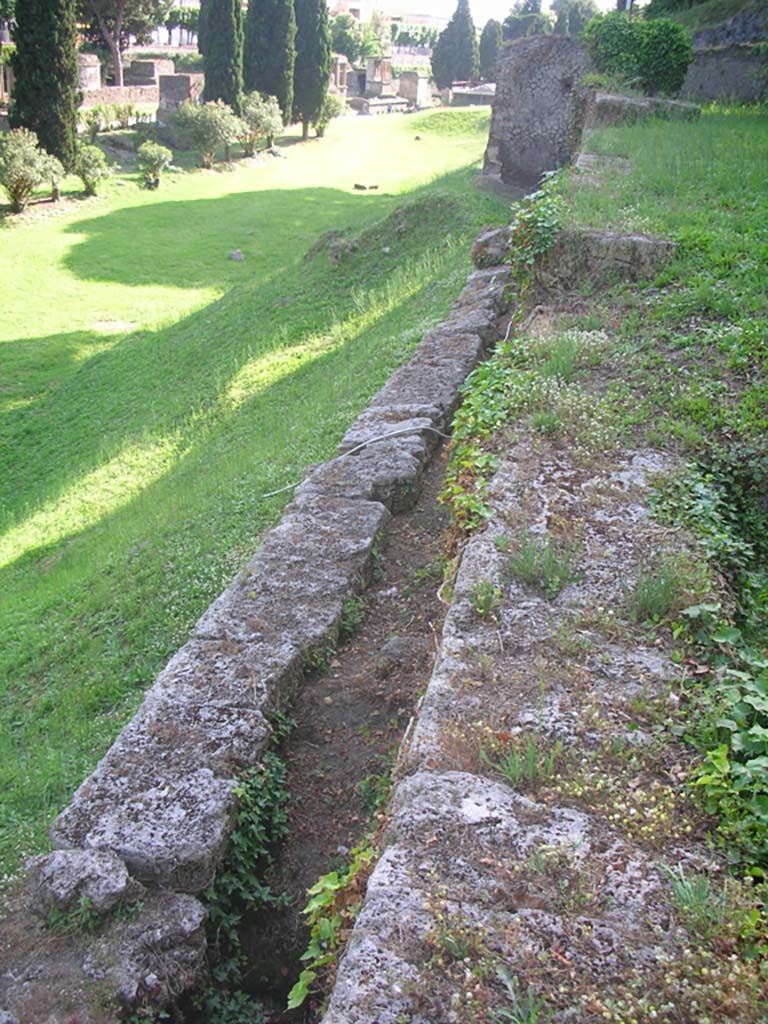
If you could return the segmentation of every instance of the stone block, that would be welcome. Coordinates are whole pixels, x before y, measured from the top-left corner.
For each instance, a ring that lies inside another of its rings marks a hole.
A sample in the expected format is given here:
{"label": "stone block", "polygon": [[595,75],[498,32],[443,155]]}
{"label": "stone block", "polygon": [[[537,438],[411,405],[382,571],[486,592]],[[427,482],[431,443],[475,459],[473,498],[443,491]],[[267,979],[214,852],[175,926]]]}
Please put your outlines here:
{"label": "stone block", "polygon": [[92,913],[102,916],[141,897],[145,892],[145,888],[130,876],[123,862],[111,851],[79,850],[57,850],[50,854],[34,858],[29,867],[32,887],[31,909],[37,914],[47,920],[55,910],[65,913],[77,907],[84,900]]}

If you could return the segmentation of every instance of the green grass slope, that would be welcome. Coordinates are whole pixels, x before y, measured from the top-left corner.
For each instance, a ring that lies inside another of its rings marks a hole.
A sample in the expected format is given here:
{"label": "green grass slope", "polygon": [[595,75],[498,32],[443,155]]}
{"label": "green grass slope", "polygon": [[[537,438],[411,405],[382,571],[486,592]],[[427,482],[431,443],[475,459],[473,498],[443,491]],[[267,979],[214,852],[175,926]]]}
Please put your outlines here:
{"label": "green grass slope", "polygon": [[[262,496],[301,477],[306,465],[329,457],[350,421],[413,348],[426,328],[444,315],[469,269],[469,241],[484,224],[504,221],[505,205],[471,187],[487,136],[488,112],[337,121],[324,142],[285,146],[286,159],[244,164],[229,172],[177,173],[155,193],[143,192],[124,174],[114,178],[105,197],[50,216],[41,208],[4,226],[0,268],[7,290],[0,340],[0,694],[0,869],[14,870],[23,854],[42,845],[46,823],[106,748],[168,656],[184,640],[193,622],[248,556],[289,496]],[[357,246],[335,263],[326,246],[306,260],[307,251],[330,229],[342,230]],[[380,186],[375,192],[354,191],[355,182]],[[226,259],[236,247],[247,256],[242,263]]]}

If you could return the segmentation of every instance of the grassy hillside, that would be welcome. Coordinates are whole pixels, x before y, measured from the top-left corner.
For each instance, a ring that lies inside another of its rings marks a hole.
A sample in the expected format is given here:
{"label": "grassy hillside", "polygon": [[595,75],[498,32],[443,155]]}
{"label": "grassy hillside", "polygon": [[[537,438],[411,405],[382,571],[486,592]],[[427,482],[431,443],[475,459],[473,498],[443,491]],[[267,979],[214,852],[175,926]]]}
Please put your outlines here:
{"label": "grassy hillside", "polygon": [[682,10],[669,12],[668,16],[686,27],[692,32],[696,32],[719,25],[743,10],[760,10],[763,6],[762,0],[705,0],[701,3],[696,3]]}
{"label": "grassy hillside", "polygon": [[[5,288],[0,354],[0,633],[4,640],[0,654],[0,866],[12,871],[21,854],[41,845],[47,821],[108,746],[169,654],[184,640],[192,623],[252,551],[262,530],[276,520],[288,495],[268,499],[261,496],[301,477],[306,465],[329,457],[349,422],[455,298],[468,267],[468,241],[485,224],[503,221],[506,207],[471,187],[487,136],[488,112],[439,112],[410,118],[348,119],[334,123],[326,141],[284,146],[285,159],[242,164],[231,171],[176,174],[154,194],[137,189],[135,179],[118,172],[104,197],[54,213],[41,207],[4,225],[0,269]],[[356,244],[337,264],[324,244],[310,260],[304,255],[331,228]],[[246,254],[242,263],[226,259],[233,248]],[[356,192],[354,183],[379,186],[376,191]]]}

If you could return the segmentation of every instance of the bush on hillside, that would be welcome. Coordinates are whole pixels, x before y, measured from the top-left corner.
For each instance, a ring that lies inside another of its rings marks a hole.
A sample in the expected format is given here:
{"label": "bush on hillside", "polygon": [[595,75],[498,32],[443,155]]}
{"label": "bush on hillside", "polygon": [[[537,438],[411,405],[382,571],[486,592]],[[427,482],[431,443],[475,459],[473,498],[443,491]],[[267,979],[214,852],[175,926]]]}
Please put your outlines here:
{"label": "bush on hillside", "polygon": [[96,194],[100,182],[110,174],[104,152],[95,145],[81,143],[78,147],[75,160],[74,172],[80,178],[83,183],[86,194],[92,196]]}
{"label": "bush on hillside", "polygon": [[46,181],[51,181],[54,192],[58,190],[58,182],[64,171],[60,162],[40,147],[35,133],[23,128],[17,128],[0,137],[0,184],[6,192],[13,212],[23,212],[35,189]]}
{"label": "bush on hillside", "polygon": [[171,150],[150,140],[141,144],[137,151],[137,167],[142,174],[145,187],[149,189],[159,188],[160,174],[170,165],[173,155]]}
{"label": "bush on hillside", "polygon": [[332,119],[339,116],[345,110],[345,102],[337,95],[329,93],[325,97],[320,110],[313,124],[317,137],[322,139],[329,124]]}
{"label": "bush on hillside", "polygon": [[682,26],[667,19],[647,21],[631,21],[623,14],[615,12],[593,18],[584,29],[583,39],[599,71],[627,82],[639,84],[643,91],[652,95],[660,93],[669,94],[677,92],[682,85],[692,57],[690,37]]}
{"label": "bush on hillside", "polygon": [[226,150],[228,159],[230,146],[243,135],[244,129],[242,121],[227,104],[220,100],[199,105],[186,101],[180,106],[175,116],[176,123],[183,133],[188,136],[191,144],[199,153],[204,167],[209,168],[213,166],[217,150],[222,147]]}
{"label": "bush on hillside", "polygon": [[692,45],[689,35],[682,26],[668,19],[657,19],[639,23],[640,39],[638,51],[639,63],[639,76],[643,90],[651,95],[677,93],[683,85],[689,65],[693,57]]}
{"label": "bush on hillside", "polygon": [[264,97],[257,90],[246,95],[243,100],[242,111],[243,132],[239,139],[243,144],[246,156],[254,156],[257,143],[262,139],[266,139],[270,145],[276,134],[282,130],[283,126],[282,114],[277,98],[273,96]]}

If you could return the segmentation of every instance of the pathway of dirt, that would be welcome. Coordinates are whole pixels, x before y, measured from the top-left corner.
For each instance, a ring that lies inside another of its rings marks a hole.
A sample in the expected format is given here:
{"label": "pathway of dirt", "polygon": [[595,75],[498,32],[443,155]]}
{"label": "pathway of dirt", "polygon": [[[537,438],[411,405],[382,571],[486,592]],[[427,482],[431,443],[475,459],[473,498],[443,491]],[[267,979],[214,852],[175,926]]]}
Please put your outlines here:
{"label": "pathway of dirt", "polygon": [[[279,853],[273,889],[288,893],[289,907],[266,920],[262,914],[247,941],[252,966],[245,985],[258,991],[265,982],[272,992],[290,988],[299,972],[285,965],[296,965],[309,937],[301,918],[307,890],[323,874],[346,863],[346,854],[376,825],[377,796],[384,798],[392,765],[415,704],[429,678],[446,608],[436,596],[443,577],[443,535],[449,519],[445,508],[437,502],[445,470],[445,454],[437,453],[424,479],[423,490],[414,508],[391,519],[373,582],[363,596],[362,619],[353,635],[334,653],[327,673],[308,678],[294,703],[296,726],[280,752],[289,766],[290,812],[288,839]],[[274,1024],[305,1019],[303,1012],[273,1016]]]}

